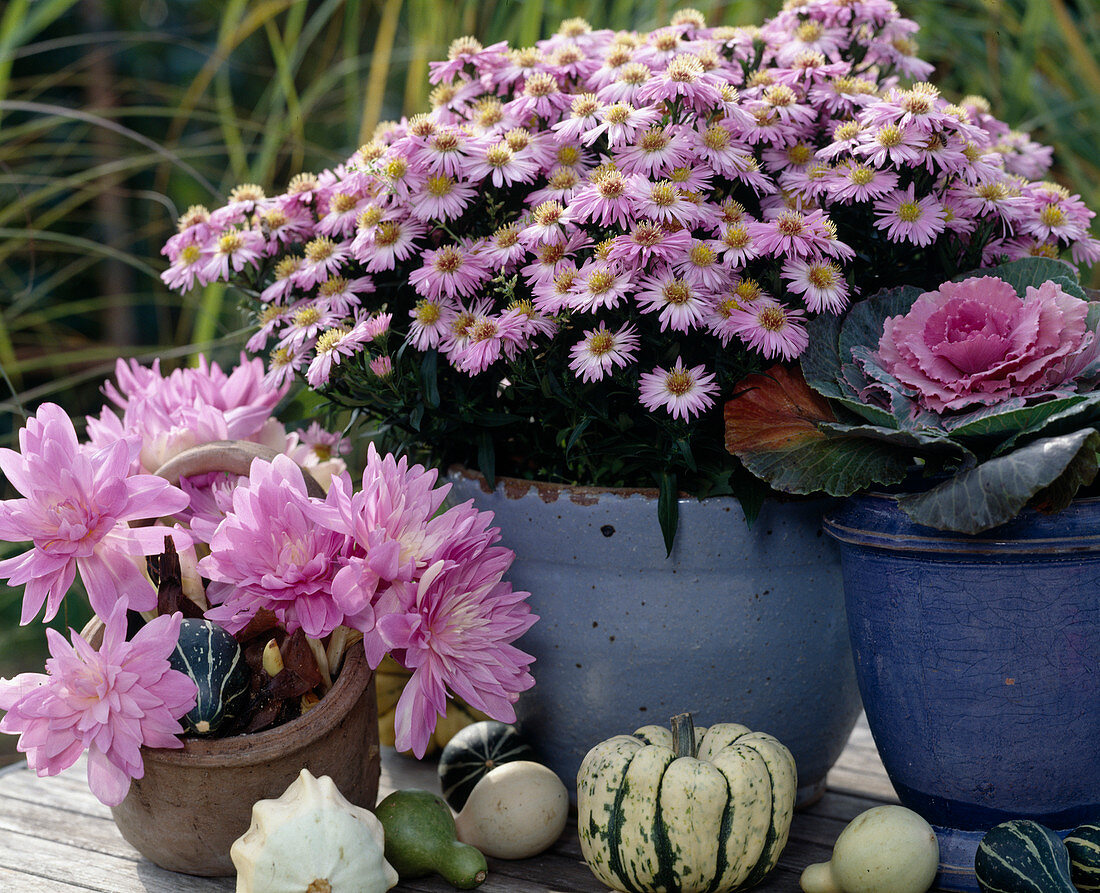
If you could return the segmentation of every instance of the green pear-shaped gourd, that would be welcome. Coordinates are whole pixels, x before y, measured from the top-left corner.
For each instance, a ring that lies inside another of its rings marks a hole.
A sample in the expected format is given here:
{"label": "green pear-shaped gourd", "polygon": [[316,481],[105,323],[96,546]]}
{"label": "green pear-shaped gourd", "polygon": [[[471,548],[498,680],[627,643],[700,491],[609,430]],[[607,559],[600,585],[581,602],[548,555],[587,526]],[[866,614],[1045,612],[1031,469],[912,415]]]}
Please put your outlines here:
{"label": "green pear-shaped gourd", "polygon": [[482,883],[487,875],[487,864],[484,856],[477,848],[457,841],[455,824],[451,811],[442,798],[428,791],[409,789],[392,792],[377,805],[375,813],[383,827],[385,836],[385,857],[403,879],[438,874],[457,889],[473,889]]}
{"label": "green pear-shaped gourd", "polygon": [[1064,841],[1069,854],[1072,881],[1079,893],[1093,893],[1100,890],[1100,823],[1089,823],[1077,827]]}
{"label": "green pear-shaped gourd", "polygon": [[984,893],[1077,893],[1071,881],[1069,856],[1066,846],[1057,834],[1036,822],[1029,820],[1012,820],[996,826],[986,833],[979,844],[975,858],[975,872],[980,890]]}

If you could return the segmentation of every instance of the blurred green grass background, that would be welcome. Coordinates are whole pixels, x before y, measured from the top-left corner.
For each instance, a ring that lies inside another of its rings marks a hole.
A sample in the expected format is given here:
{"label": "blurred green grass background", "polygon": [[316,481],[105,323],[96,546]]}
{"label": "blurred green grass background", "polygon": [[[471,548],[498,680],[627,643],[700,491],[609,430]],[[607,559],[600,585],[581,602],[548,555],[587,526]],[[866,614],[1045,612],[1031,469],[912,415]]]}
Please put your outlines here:
{"label": "blurred green grass background", "polygon": [[[665,23],[679,4],[654,0],[612,0],[602,3],[553,0],[15,0],[0,11],[0,445],[12,445],[23,415],[46,398],[64,404],[78,420],[101,405],[100,382],[110,374],[116,355],[183,362],[200,350],[230,364],[245,340],[235,299],[217,286],[182,298],[161,286],[159,250],[180,212],[193,202],[217,207],[234,184],[252,181],[277,192],[294,172],[338,163],[369,135],[378,121],[427,108],[429,60],[444,57],[451,39],[464,34],[526,46],[551,33],[566,17],[583,16],[595,27],[648,29]],[[1054,177],[1100,209],[1100,5],[1088,0],[901,0],[902,12],[919,20],[921,55],[937,65],[936,81],[949,95],[984,94],[999,117],[1056,148]],[[45,638],[40,624],[18,628],[20,592],[0,588],[0,675],[39,668]],[[778,9],[779,0],[714,0],[695,4],[713,24],[756,24]],[[82,626],[86,611],[72,599],[54,625]],[[0,558],[23,548],[0,544]],[[0,498],[14,495],[0,478]],[[1087,278],[1100,286],[1099,269]]]}

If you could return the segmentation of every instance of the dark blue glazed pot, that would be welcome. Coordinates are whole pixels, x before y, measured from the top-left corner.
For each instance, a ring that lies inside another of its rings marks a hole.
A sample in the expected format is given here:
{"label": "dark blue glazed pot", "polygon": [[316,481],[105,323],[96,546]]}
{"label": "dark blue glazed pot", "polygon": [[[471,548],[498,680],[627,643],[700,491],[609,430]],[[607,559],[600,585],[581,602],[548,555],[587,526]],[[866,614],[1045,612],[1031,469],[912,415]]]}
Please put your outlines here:
{"label": "dark blue glazed pot", "polygon": [[826,774],[843,750],[860,709],[844,614],[839,549],[820,529],[825,501],[767,502],[751,529],[735,499],[681,500],[679,526],[672,556],[667,558],[658,522],[656,491],[575,487],[502,479],[491,493],[482,479],[453,474],[451,498],[494,512],[504,545],[518,553],[507,577],[517,589],[529,591],[531,608],[541,618],[517,644],[537,659],[531,668],[537,684],[520,697],[516,710],[522,727],[548,766],[574,791],[578,767],[591,746],[648,724],[667,725],[672,714],[693,710],[697,725],[735,721],[777,737],[793,752],[798,770],[798,800],[809,804],[823,792]]}
{"label": "dark blue glazed pot", "polygon": [[916,525],[898,509],[894,497],[874,494],[852,498],[826,516],[825,530],[840,541],[847,613],[860,691],[874,739],[901,802],[935,826],[941,847],[940,887],[952,890],[978,890],[973,874],[973,853],[984,831],[1008,819],[1029,818],[1061,832],[1100,818],[1100,499],[1079,500],[1056,516],[1026,511],[1010,523],[976,536],[947,533]]}

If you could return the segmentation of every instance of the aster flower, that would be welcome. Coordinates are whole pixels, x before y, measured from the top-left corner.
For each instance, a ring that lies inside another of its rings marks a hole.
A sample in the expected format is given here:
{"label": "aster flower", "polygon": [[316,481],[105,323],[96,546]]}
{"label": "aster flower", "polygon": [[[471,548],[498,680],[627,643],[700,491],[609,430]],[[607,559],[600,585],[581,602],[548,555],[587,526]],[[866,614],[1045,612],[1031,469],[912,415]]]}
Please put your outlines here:
{"label": "aster flower", "polygon": [[257,266],[266,245],[263,234],[249,229],[240,230],[231,228],[223,231],[216,239],[207,253],[208,260],[201,274],[209,281],[229,279],[230,271],[239,272],[247,265]]}
{"label": "aster flower", "polygon": [[363,345],[371,340],[366,320],[351,328],[341,325],[324,331],[317,339],[315,346],[315,354],[306,371],[306,379],[311,387],[317,388],[328,382],[331,376],[333,367],[340,364],[342,358],[351,356],[361,351]]}
{"label": "aster flower", "polygon": [[480,153],[472,157],[465,167],[466,175],[476,180],[489,179],[495,187],[517,183],[526,183],[535,179],[539,173],[539,167],[533,159],[517,156],[508,145],[506,141],[500,141],[489,145]]}
{"label": "aster flower", "polygon": [[627,234],[618,236],[608,256],[609,260],[615,261],[628,267],[645,267],[652,258],[670,263],[677,257],[689,251],[692,244],[692,237],[686,229],[672,230],[650,221],[640,221]]}
{"label": "aster flower", "polygon": [[619,167],[626,173],[635,173],[652,177],[677,167],[691,163],[688,139],[677,128],[653,126],[638,135],[633,144],[627,147],[614,149],[612,154]]}
{"label": "aster flower", "polygon": [[591,222],[605,227],[613,224],[625,226],[633,215],[633,194],[636,182],[634,178],[613,168],[601,171],[594,177],[589,185],[576,191],[569,204],[569,212],[575,223]]}
{"label": "aster flower", "polygon": [[908,241],[918,245],[929,245],[945,230],[946,219],[943,207],[931,194],[918,199],[915,194],[914,184],[910,183],[906,191],[898,190],[873,204],[877,218],[874,226],[886,230],[889,238],[894,241]]}
{"label": "aster flower", "polygon": [[771,297],[763,296],[728,313],[728,328],[736,333],[743,341],[769,359],[780,357],[791,361],[801,354],[808,344],[808,335],[802,321],[805,315],[799,310],[791,310]]}
{"label": "aster flower", "polygon": [[420,295],[432,299],[442,297],[470,296],[474,294],[480,285],[491,276],[484,255],[457,245],[446,245],[438,249],[424,253],[424,265],[410,274],[409,282]]}
{"label": "aster flower", "polygon": [[636,299],[643,312],[658,312],[662,331],[669,329],[681,332],[687,332],[701,325],[706,314],[708,303],[699,289],[684,278],[676,275],[672,268],[667,268],[640,281]]}
{"label": "aster flower", "polygon": [[[157,595],[141,570],[143,556],[162,552],[167,530],[161,527],[129,527],[128,522],[171,515],[186,508],[189,501],[183,492],[157,476],[130,473],[142,447],[139,438],[126,435],[96,450],[79,445],[72,421],[61,407],[46,402],[19,432],[20,454],[8,449],[0,449],[0,470],[23,498],[0,501],[0,539],[11,542],[31,541],[32,550],[0,562],[0,576],[12,586],[25,586],[21,622],[26,625],[46,605],[44,620],[53,619],[78,570],[95,613],[106,617],[117,602],[139,611],[154,609]],[[177,530],[171,534],[181,549],[191,541]]]}
{"label": "aster flower", "polygon": [[714,396],[719,390],[713,373],[707,373],[703,365],[698,365],[689,369],[684,367],[682,358],[678,358],[671,369],[657,367],[650,373],[643,373],[639,378],[640,402],[652,412],[661,407],[675,418],[679,418],[686,422],[699,415],[714,404]]}
{"label": "aster flower", "polygon": [[608,330],[604,320],[600,320],[597,328],[584,331],[584,339],[573,346],[570,350],[571,361],[568,366],[585,382],[600,380],[612,372],[615,367],[625,367],[634,361],[639,342],[636,328],[631,323],[624,323],[615,333]]}
{"label": "aster flower", "polygon": [[302,469],[284,454],[269,462],[257,458],[251,465],[249,478],[234,489],[232,508],[210,538],[210,554],[199,562],[199,569],[212,582],[207,594],[218,606],[207,612],[207,617],[235,632],[243,628],[260,608],[273,611],[289,632],[301,628],[310,638],[320,638],[332,632],[343,620],[343,613],[332,600],[331,583],[348,549],[347,537],[314,523]]}
{"label": "aster flower", "polygon": [[596,259],[587,262],[579,269],[573,287],[573,296],[568,302],[569,308],[581,312],[591,312],[604,307],[611,308],[617,306],[631,289],[633,283],[631,273],[616,263]]}
{"label": "aster flower", "polygon": [[427,221],[436,218],[447,220],[456,218],[464,212],[470,201],[478,193],[473,184],[457,180],[441,173],[427,178],[422,189],[410,198],[409,210],[411,214],[420,220]]}
{"label": "aster flower", "polygon": [[142,745],[157,748],[182,748],[180,720],[196,703],[196,685],[188,676],[171,668],[167,658],[176,646],[182,615],[160,616],[147,623],[127,643],[125,605],[121,600],[106,613],[102,644],[97,652],[76,632],[71,633],[71,645],[54,629],[45,630],[51,656],[46,663],[47,674],[22,674],[11,680],[0,680],[0,709],[8,711],[0,722],[0,732],[20,734],[18,749],[27,754],[28,765],[41,776],[54,775],[73,765],[83,752],[88,752],[87,777],[92,793],[108,807],[120,804],[128,792],[131,779],[143,777]]}
{"label": "aster flower", "polygon": [[833,262],[822,260],[808,261],[796,258],[791,258],[783,264],[782,273],[789,291],[802,295],[807,308],[814,313],[829,312],[838,315],[847,304],[848,292],[848,285],[838,265]]}

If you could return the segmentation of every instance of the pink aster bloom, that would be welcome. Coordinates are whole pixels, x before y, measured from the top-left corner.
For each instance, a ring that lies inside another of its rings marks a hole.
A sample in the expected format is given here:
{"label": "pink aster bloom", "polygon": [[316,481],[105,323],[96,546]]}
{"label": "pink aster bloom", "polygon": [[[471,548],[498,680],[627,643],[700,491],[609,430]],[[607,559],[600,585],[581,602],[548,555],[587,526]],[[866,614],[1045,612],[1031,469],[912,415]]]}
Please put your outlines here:
{"label": "pink aster bloom", "polygon": [[666,268],[640,281],[636,299],[643,312],[658,312],[662,331],[670,329],[682,332],[701,326],[711,303],[699,289],[686,279],[678,275],[670,268]]}
{"label": "pink aster bloom", "polygon": [[524,327],[516,315],[507,313],[502,315],[490,314],[478,314],[468,328],[467,336],[460,350],[453,352],[449,358],[456,368],[472,376],[483,372],[503,355],[508,344],[523,341],[522,333]]}
{"label": "pink aster bloom", "polygon": [[585,262],[579,270],[573,286],[573,294],[567,304],[571,309],[581,312],[591,312],[603,307],[612,308],[617,306],[631,289],[633,284],[631,272],[616,263],[593,259]]}
{"label": "pink aster bloom", "polygon": [[610,260],[618,262],[627,267],[641,268],[646,266],[652,258],[670,263],[676,258],[690,251],[692,244],[692,238],[689,231],[682,229],[671,231],[657,223],[649,221],[641,221],[627,234],[616,237],[614,246],[608,256]]}
{"label": "pink aster bloom", "polygon": [[[0,578],[6,578],[11,586],[25,586],[21,622],[26,625],[46,603],[45,621],[52,619],[79,569],[92,609],[102,617],[119,601],[135,610],[152,610],[156,603],[156,593],[143,574],[141,556],[161,553],[167,529],[154,527],[132,528],[126,522],[171,515],[187,507],[188,499],[182,491],[153,475],[129,474],[142,446],[136,436],[118,439],[97,450],[79,446],[71,419],[58,405],[46,403],[19,433],[21,453],[0,449],[0,470],[23,498],[0,501],[0,539],[11,542],[32,541],[32,550],[0,562]],[[177,531],[172,534],[180,549],[190,544],[189,537]]]}
{"label": "pink aster bloom", "polygon": [[209,280],[217,279],[228,280],[231,270],[238,273],[247,265],[257,265],[267,245],[262,234],[253,230],[239,230],[230,228],[218,235],[212,246],[203,274]]}
{"label": "pink aster bloom", "polygon": [[809,261],[793,258],[784,263],[782,273],[789,291],[802,295],[808,309],[814,313],[829,312],[835,314],[840,313],[847,304],[848,290],[848,283],[838,265],[830,261],[820,260]]}
{"label": "pink aster bloom", "polygon": [[574,345],[570,350],[571,360],[569,366],[584,382],[599,380],[611,373],[616,366],[623,367],[634,361],[639,339],[634,326],[627,322],[616,332],[609,332],[604,321],[600,320],[597,328],[585,331],[583,340]]}
{"label": "pink aster bloom", "polygon": [[946,214],[943,206],[931,195],[916,199],[914,184],[910,183],[906,191],[898,190],[873,204],[876,215],[875,227],[886,230],[889,238],[895,242],[907,241],[922,246],[930,244],[946,229]]}
{"label": "pink aster bloom", "polygon": [[494,143],[490,143],[468,161],[464,170],[465,176],[473,180],[488,180],[496,187],[520,183],[528,183],[536,179],[539,174],[539,167],[534,160],[518,156],[509,146],[505,140]]}
{"label": "pink aster bloom", "polygon": [[684,367],[682,359],[678,357],[672,369],[657,367],[650,373],[643,373],[639,378],[640,401],[650,412],[662,407],[675,418],[680,418],[686,422],[713,406],[714,396],[719,390],[714,373],[707,373],[703,364],[688,369]]}
{"label": "pink aster bloom", "polygon": [[660,120],[661,114],[657,108],[649,107],[636,108],[628,102],[617,102],[599,111],[598,122],[583,134],[583,140],[586,145],[590,145],[606,132],[609,146],[621,146],[633,140],[639,129],[652,127]]}
{"label": "pink aster bloom", "polygon": [[395,714],[396,747],[423,756],[438,716],[445,714],[448,689],[463,700],[500,721],[511,722],[515,720],[514,701],[535,682],[527,669],[533,658],[511,644],[537,621],[525,599],[529,593],[514,590],[502,577],[514,558],[513,551],[499,547],[487,547],[459,562],[440,560],[432,564],[415,583],[395,584],[381,601],[384,608],[374,634],[412,674],[400,697]]}
{"label": "pink aster bloom", "polygon": [[444,298],[428,299],[424,298],[418,301],[416,305],[410,312],[411,321],[406,339],[418,350],[424,351],[438,346],[456,313],[450,301]]}
{"label": "pink aster bloom", "polygon": [[786,360],[792,360],[801,354],[808,344],[808,334],[803,323],[804,315],[801,310],[792,310],[770,297],[762,297],[729,312],[726,321],[726,328],[734,332],[747,344],[768,359],[780,356]]}
{"label": "pink aster bloom", "polygon": [[633,145],[612,151],[615,161],[624,172],[652,177],[691,163],[691,154],[687,136],[682,132],[684,128],[653,126],[637,136]]}
{"label": "pink aster bloom", "polygon": [[409,275],[409,282],[419,294],[433,300],[445,296],[449,298],[473,295],[492,275],[484,256],[474,250],[457,245],[446,245],[423,254],[424,264]]}
{"label": "pink aster bloom", "polygon": [[633,195],[637,178],[617,170],[609,170],[599,175],[595,181],[577,190],[573,195],[569,204],[569,212],[573,220],[578,223],[591,222],[603,227],[614,224],[626,227],[633,216]]}
{"label": "pink aster bloom", "polygon": [[340,326],[325,330],[318,338],[315,347],[315,355],[306,372],[306,378],[310,387],[317,388],[327,383],[331,376],[333,367],[339,365],[344,357],[349,357],[361,351],[364,344],[373,339],[370,330],[370,320],[364,320],[352,327]]}
{"label": "pink aster bloom", "polygon": [[54,776],[73,765],[82,753],[88,751],[87,776],[91,792],[108,807],[120,804],[128,792],[131,779],[143,777],[144,770],[140,747],[182,748],[180,718],[195,705],[196,685],[188,676],[169,667],[168,656],[176,646],[182,614],[155,617],[126,642],[125,606],[120,600],[106,615],[103,640],[98,652],[73,631],[70,644],[54,629],[45,630],[51,656],[46,662],[47,674],[22,674],[11,680],[0,680],[0,708],[8,711],[0,722],[0,732],[19,734],[18,750],[27,754],[28,765],[41,776]]}
{"label": "pink aster bloom", "polygon": [[409,207],[412,215],[423,221],[429,221],[435,218],[446,220],[459,217],[465,210],[469,203],[478,193],[475,185],[460,181],[443,174],[436,174],[428,177],[420,190],[409,199]]}
{"label": "pink aster bloom", "polygon": [[343,621],[343,615],[331,596],[332,581],[348,548],[347,537],[315,523],[301,468],[285,455],[279,455],[270,463],[257,458],[251,465],[249,477],[233,491],[233,507],[210,538],[210,555],[199,561],[199,569],[212,583],[208,596],[221,603],[206,615],[233,632],[241,630],[260,608],[271,609],[291,632],[301,627],[308,637],[319,638],[330,633]]}

